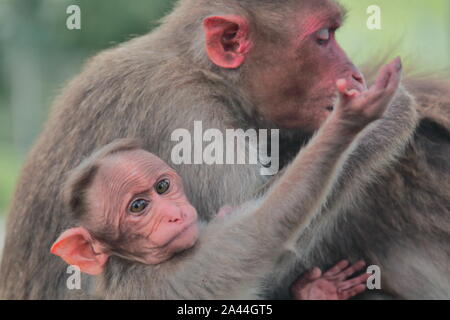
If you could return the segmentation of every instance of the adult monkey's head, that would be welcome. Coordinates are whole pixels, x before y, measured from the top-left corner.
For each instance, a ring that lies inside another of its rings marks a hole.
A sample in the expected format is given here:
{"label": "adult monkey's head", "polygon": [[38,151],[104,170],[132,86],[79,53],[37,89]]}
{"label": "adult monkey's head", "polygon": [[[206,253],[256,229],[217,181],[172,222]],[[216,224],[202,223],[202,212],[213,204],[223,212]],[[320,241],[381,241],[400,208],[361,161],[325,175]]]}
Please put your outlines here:
{"label": "adult monkey's head", "polygon": [[351,87],[361,90],[365,87],[363,76],[355,67],[335,40],[335,31],[341,26],[344,13],[340,5],[331,0],[226,0],[189,2],[194,9],[208,14],[203,19],[203,34],[207,57],[214,69],[230,81],[237,81],[256,112],[265,119],[283,128],[300,128],[307,132],[316,130],[332,110],[336,94],[336,81],[343,78],[349,82]]}

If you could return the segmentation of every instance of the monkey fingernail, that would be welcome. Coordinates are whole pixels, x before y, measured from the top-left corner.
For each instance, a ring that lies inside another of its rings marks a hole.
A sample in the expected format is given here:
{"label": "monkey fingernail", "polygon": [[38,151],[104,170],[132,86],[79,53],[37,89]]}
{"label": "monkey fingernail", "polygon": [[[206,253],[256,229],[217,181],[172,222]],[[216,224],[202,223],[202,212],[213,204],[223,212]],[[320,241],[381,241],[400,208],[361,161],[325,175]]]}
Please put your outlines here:
{"label": "monkey fingernail", "polygon": [[361,93],[358,90],[354,89],[350,90],[345,93],[350,97],[355,97],[359,95]]}

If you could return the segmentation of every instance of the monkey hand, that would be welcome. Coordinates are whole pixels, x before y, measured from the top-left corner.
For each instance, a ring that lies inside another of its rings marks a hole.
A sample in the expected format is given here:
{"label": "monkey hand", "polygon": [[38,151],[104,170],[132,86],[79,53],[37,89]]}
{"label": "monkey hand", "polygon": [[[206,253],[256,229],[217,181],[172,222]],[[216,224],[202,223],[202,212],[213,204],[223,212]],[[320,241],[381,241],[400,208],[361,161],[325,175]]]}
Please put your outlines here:
{"label": "monkey hand", "polygon": [[298,279],[291,287],[291,292],[295,300],[345,300],[350,298],[365,291],[366,287],[366,282],[370,275],[366,273],[353,278],[348,279],[353,274],[363,269],[365,265],[365,261],[360,261],[350,266],[348,261],[344,260],[325,273],[322,274],[322,272],[319,268],[315,268],[307,272]]}
{"label": "monkey hand", "polygon": [[381,117],[387,109],[399,87],[401,76],[402,64],[399,56],[390,63],[381,68],[374,85],[369,89],[362,92],[355,89],[348,90],[348,81],[344,79],[339,79],[337,83],[340,99],[336,109],[337,117],[344,123],[357,131],[362,130],[365,126]]}

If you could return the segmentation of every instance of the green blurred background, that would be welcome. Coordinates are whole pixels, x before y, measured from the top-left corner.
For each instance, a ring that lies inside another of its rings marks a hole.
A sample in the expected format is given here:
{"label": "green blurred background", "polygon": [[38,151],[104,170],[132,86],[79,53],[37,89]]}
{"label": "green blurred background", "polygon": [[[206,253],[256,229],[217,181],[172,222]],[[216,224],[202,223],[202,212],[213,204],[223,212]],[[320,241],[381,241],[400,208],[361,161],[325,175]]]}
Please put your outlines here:
{"label": "green blurred background", "polygon": [[[156,24],[157,19],[170,10],[173,1],[161,0],[0,0],[0,216],[6,212],[23,159],[42,127],[52,100],[67,80],[78,72],[84,60],[99,51],[151,30]],[[392,56],[401,54],[407,67],[420,66],[417,70],[434,72],[450,67],[450,0],[342,0],[343,4],[349,9],[346,25],[338,33],[338,39],[351,58],[358,64],[382,57],[389,51]],[[66,25],[66,7],[75,3],[81,7],[82,30],[67,30]],[[382,29],[370,31],[366,26],[368,6],[376,4],[381,8]]]}

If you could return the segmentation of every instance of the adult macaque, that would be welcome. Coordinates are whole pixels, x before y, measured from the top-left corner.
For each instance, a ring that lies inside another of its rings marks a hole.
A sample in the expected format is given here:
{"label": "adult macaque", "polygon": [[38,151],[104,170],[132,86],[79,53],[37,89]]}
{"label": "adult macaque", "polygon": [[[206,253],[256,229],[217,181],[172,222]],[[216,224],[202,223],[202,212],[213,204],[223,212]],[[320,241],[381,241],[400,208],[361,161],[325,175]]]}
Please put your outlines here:
{"label": "adult macaque", "polygon": [[[310,208],[317,207],[337,166],[333,162],[340,158],[340,153],[357,131],[355,131],[339,145],[334,140],[342,133],[342,129],[348,129],[347,125],[339,127],[331,121],[328,128],[324,128],[315,141],[294,161],[292,169],[282,177],[274,189],[256,203],[246,205],[246,214],[224,221],[213,222],[203,228],[199,248],[191,249],[199,238],[199,225],[196,211],[185,196],[181,177],[158,157],[139,148],[139,144],[132,140],[120,140],[101,148],[74,170],[69,178],[64,192],[69,206],[80,226],[66,230],[56,241],[50,250],[69,264],[78,266],[82,272],[93,275],[108,273],[108,259],[112,256],[122,258],[110,263],[117,264],[139,263],[150,266],[145,270],[148,290],[145,298],[156,299],[234,298],[231,294],[242,295],[241,291],[252,293],[251,298],[259,297],[264,273],[273,265],[285,242],[312,214]],[[345,279],[365,266],[361,261],[347,268],[349,262],[343,261],[323,275],[316,268],[298,280],[292,288],[294,296],[303,299],[346,299],[364,291],[368,273],[349,280]],[[323,164],[311,161],[312,157],[328,156],[331,150],[335,153],[327,162],[329,169],[317,178],[315,188],[310,188],[307,183]],[[299,197],[295,206],[280,194],[286,183],[294,187],[293,194]],[[222,256],[218,261],[205,264],[218,251]],[[272,233],[283,225],[286,232],[281,235]],[[171,278],[184,279],[183,284],[173,283]],[[265,234],[266,243],[259,241],[260,233]],[[310,170],[301,176],[297,172],[303,168]],[[123,288],[127,286],[126,282],[115,284]],[[155,291],[154,284],[155,280],[161,283]],[[274,206],[280,206],[279,210],[272,211]],[[111,283],[105,282],[105,286],[110,287]],[[231,236],[234,245],[230,246]]]}
{"label": "adult macaque", "polygon": [[[253,198],[255,192],[267,182],[255,165],[174,165],[170,161],[172,132],[181,127],[193,132],[194,121],[202,121],[204,130],[214,128],[223,132],[228,128],[280,128],[280,159],[283,164],[289,163],[306,141],[329,116],[335,104],[337,79],[346,79],[349,89],[364,90],[365,84],[362,76],[347,57],[334,38],[334,32],[342,23],[342,10],[333,0],[181,0],[175,8],[153,32],[100,54],[91,60],[80,75],[71,82],[57,100],[48,123],[28,158],[13,201],[0,273],[0,297],[5,298],[71,298],[79,295],[66,289],[66,265],[47,252],[58,234],[74,223],[64,204],[60,192],[67,171],[75,167],[95,149],[119,138],[140,138],[144,147],[174,167],[184,180],[186,193],[202,219],[207,220],[225,204],[235,206]],[[299,264],[292,277],[315,266],[327,268],[342,257],[359,258],[381,267],[382,290],[398,298],[449,298],[450,287],[449,250],[450,235],[449,206],[450,200],[449,127],[448,116],[449,90],[430,81],[420,81],[412,87],[419,96],[421,121],[415,133],[417,123],[414,100],[403,89],[399,90],[385,116],[373,125],[350,152],[349,158],[338,177],[337,185],[319,216],[291,244],[291,254],[284,255],[268,283],[270,289],[286,289],[293,280],[290,276],[293,263]],[[144,297],[145,289],[139,279],[140,270],[131,269],[130,284],[123,292],[124,296]],[[117,267],[108,274],[110,283],[123,279],[125,268]]]}

